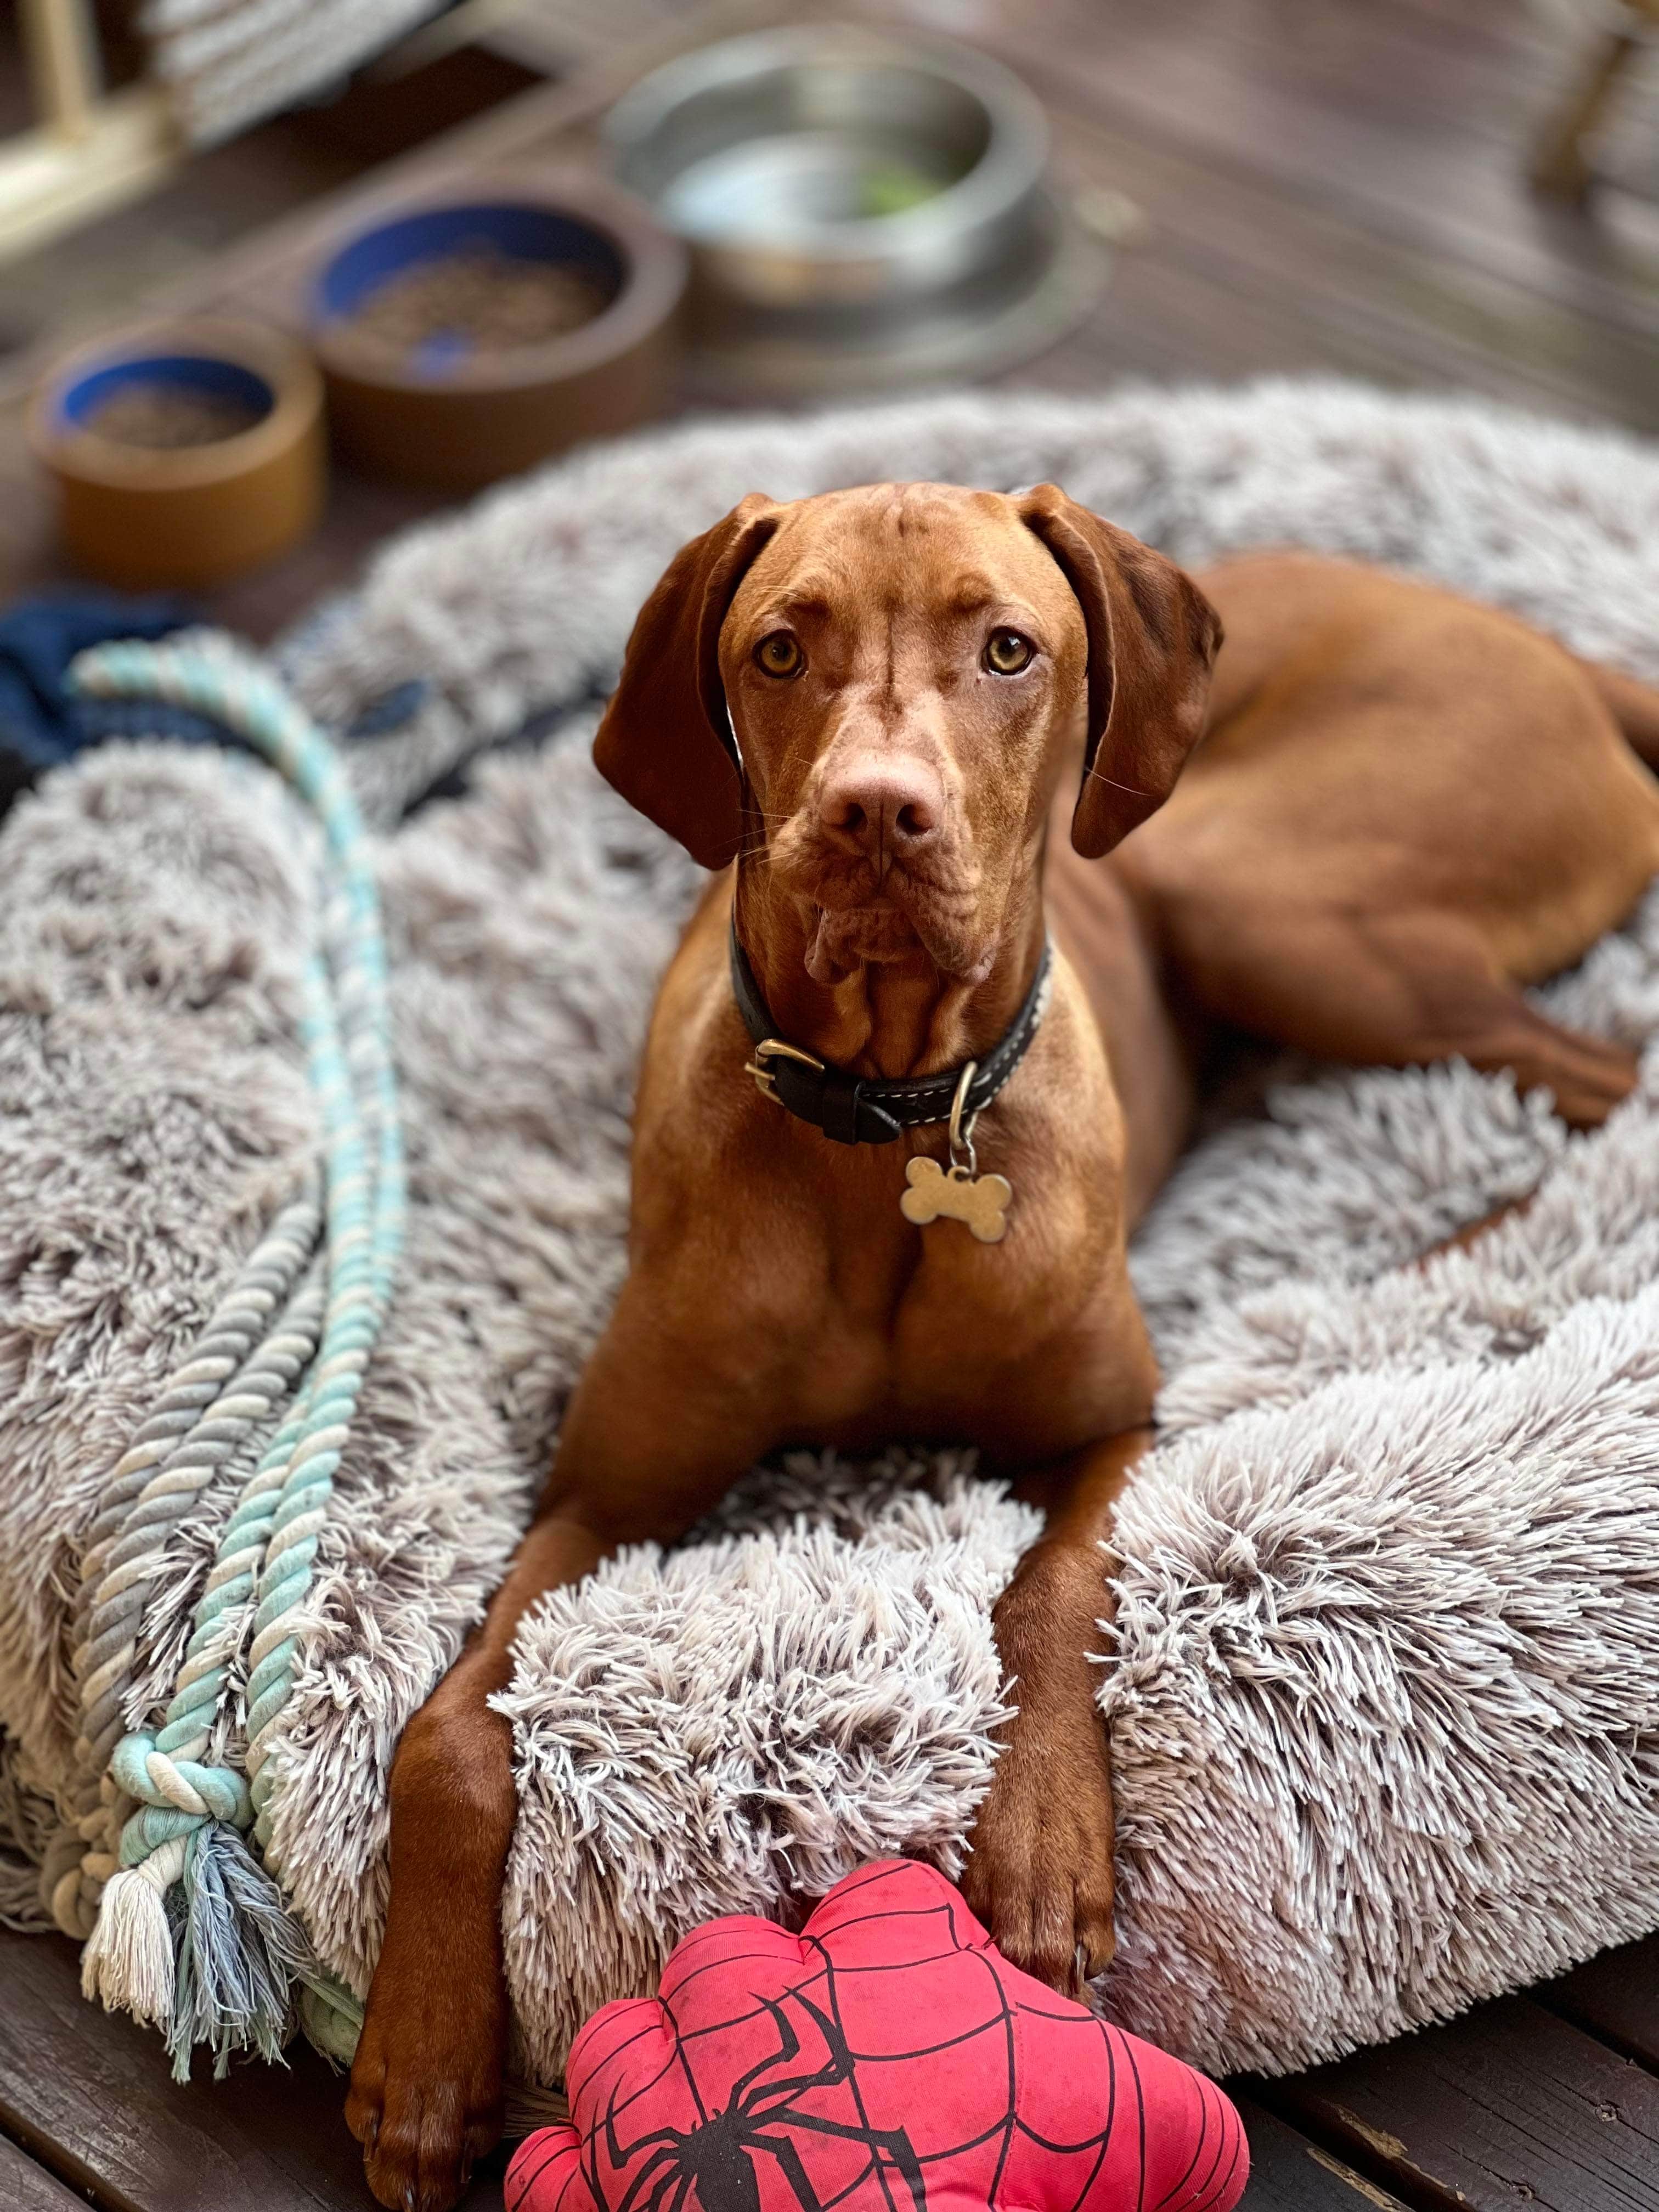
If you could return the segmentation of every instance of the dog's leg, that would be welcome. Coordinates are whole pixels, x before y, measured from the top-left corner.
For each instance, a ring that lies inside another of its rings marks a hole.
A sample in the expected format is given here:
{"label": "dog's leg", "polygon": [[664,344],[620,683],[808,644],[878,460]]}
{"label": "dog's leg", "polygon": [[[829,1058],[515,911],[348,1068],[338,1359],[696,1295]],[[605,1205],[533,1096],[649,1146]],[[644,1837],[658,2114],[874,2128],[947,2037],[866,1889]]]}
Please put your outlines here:
{"label": "dog's leg", "polygon": [[1461,917],[1438,914],[1370,915],[1316,913],[1310,916],[1256,915],[1194,947],[1189,966],[1205,1003],[1225,1018],[1322,1057],[1401,1067],[1460,1055],[1484,1073],[1512,1072],[1520,1089],[1547,1088],[1563,1120],[1577,1128],[1598,1127],[1635,1087],[1637,1057],[1622,1047],[1569,1030],[1538,1012],[1494,969],[1489,951],[1473,927]]}
{"label": "dog's leg", "polygon": [[408,2212],[440,2212],[459,2197],[473,2161],[500,2136],[508,2021],[500,1921],[500,1895],[516,1813],[509,1725],[487,1702],[510,1682],[512,1644],[523,1613],[545,1590],[577,1579],[598,1563],[605,1547],[580,1522],[557,1511],[538,1522],[525,1536],[504,1583],[455,1663],[404,1730],[391,1771],[391,1891],[383,1942],[351,2075],[345,2118],[363,2147],[367,2178],[380,2203]]}
{"label": "dog's leg", "polygon": [[364,2148],[367,2178],[380,2202],[401,2212],[442,2212],[459,2197],[473,2160],[499,2137],[508,2019],[500,1920],[501,1891],[516,1814],[509,1724],[487,1702],[511,1680],[514,1638],[526,1610],[548,1590],[579,1580],[623,1543],[679,1536],[772,1442],[765,1395],[752,1376],[667,1336],[631,1282],[569,1407],[549,1491],[486,1616],[449,1672],[404,1731],[391,1776],[391,1893],[385,1936],[353,2069],[345,2116]]}
{"label": "dog's leg", "polygon": [[1112,1954],[1114,1817],[1107,1741],[1096,1698],[1101,1620],[1110,1613],[1106,1542],[1115,1504],[1133,1468],[1153,1440],[1151,1428],[1136,1428],[1082,1451],[1020,1484],[1021,1492],[1048,1508],[1044,1534],[1024,1558],[994,1612],[994,1632],[1019,1712],[1011,1725],[975,1831],[962,1890],[1006,1955],[1054,1987],[1075,1990],[1109,1963]]}

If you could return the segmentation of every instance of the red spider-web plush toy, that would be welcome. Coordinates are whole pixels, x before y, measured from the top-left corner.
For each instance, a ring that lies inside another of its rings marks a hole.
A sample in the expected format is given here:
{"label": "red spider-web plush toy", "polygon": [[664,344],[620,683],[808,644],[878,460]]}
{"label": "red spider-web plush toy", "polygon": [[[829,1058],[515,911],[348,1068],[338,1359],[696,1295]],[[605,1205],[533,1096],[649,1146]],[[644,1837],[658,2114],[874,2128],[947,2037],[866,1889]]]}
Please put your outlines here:
{"label": "red spider-web plush toy", "polygon": [[573,2120],[529,2137],[506,2177],[507,2212],[1231,2212],[1248,2180],[1248,2154],[1237,2113],[1216,2086],[1183,2063],[1100,2020],[1007,1963],[944,1876],[916,1863],[885,1862],[863,1869],[836,1887],[796,1935],[754,1917],[724,1917],[685,1937],[667,1962],[658,1999],[615,2002],[592,2016],[574,2043],[567,2074]]}

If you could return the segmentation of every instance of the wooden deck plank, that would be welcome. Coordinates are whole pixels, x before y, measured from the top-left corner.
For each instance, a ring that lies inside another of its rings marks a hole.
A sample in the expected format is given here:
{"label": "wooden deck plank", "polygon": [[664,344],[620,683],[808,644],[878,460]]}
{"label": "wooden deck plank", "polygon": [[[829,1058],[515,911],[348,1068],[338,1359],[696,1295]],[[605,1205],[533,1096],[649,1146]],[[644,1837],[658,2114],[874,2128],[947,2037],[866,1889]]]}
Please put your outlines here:
{"label": "wooden deck plank", "polygon": [[1659,264],[1622,246],[1594,217],[1540,205],[1524,184],[1525,143],[1518,116],[1497,137],[1449,124],[1437,97],[1447,60],[1438,46],[1419,47],[1390,17],[1387,66],[1328,65],[1311,79],[1301,57],[1310,46],[1347,52],[1365,11],[1342,11],[1319,40],[1279,27],[1249,38],[1227,34],[1226,25],[1252,13],[1246,1],[1175,0],[1154,11],[1127,0],[1073,0],[1061,28],[1048,0],[1024,0],[1018,9],[1004,4],[982,36],[1047,98],[1183,151],[1222,174],[1277,185],[1292,198],[1347,216],[1381,237],[1523,285],[1571,310],[1650,337],[1659,337]]}
{"label": "wooden deck plank", "polygon": [[1534,2002],[1515,1997],[1480,2008],[1457,2023],[1427,2030],[1301,2076],[1255,2087],[1280,2114],[1345,2153],[1359,2169],[1415,2206],[1465,2212],[1512,2212],[1518,2202],[1550,2212],[1659,2212],[1659,2078]]}
{"label": "wooden deck plank", "polygon": [[1238,2212],[1406,2212],[1397,2198],[1366,2179],[1283,2120],[1248,2097],[1234,2095],[1245,2127],[1251,2158],[1250,2179]]}
{"label": "wooden deck plank", "polygon": [[[1212,375],[1237,374],[1237,362],[1304,374],[1323,368],[1412,386],[1438,386],[1476,390],[1522,405],[1659,429],[1659,390],[1653,342],[1608,326],[1588,331],[1583,319],[1504,278],[1475,275],[1370,234],[1330,211],[1289,204],[1269,188],[1217,177],[1199,164],[1097,120],[1060,111],[1056,135],[1069,173],[1127,192],[1146,210],[1150,231],[1145,246],[1121,256],[1111,288],[1088,325],[1027,374],[1049,384],[1056,363],[1091,363],[1097,381],[1144,342],[1159,289],[1184,289],[1202,319],[1206,358],[1222,349]],[[1176,339],[1189,362],[1200,335],[1194,330]]]}
{"label": "wooden deck plank", "polygon": [[1659,2073],[1659,1936],[1607,1950],[1567,1975],[1542,1986],[1534,1993],[1540,2003],[1652,2069]]}
{"label": "wooden deck plank", "polygon": [[3,2136],[0,2136],[0,2205],[8,2212],[84,2212],[87,2199],[74,2193]]}
{"label": "wooden deck plank", "polygon": [[[1528,403],[1611,416],[1647,428],[1659,422],[1652,371],[1659,317],[1659,257],[1629,252],[1595,218],[1538,205],[1522,174],[1534,107],[1551,87],[1553,49],[1517,33],[1513,9],[1449,16],[1396,0],[1355,11],[1318,0],[1181,0],[1152,11],[1127,0],[1001,0],[973,35],[1035,82],[1056,117],[1063,158],[1085,133],[1118,187],[1146,207],[1152,228],[1142,256],[1213,284],[1212,332],[1225,344],[1229,314],[1238,307],[1279,328],[1285,357],[1302,368],[1332,365],[1398,381],[1461,384]],[[1357,112],[1376,136],[1375,162],[1357,171],[1336,157]],[[1413,223],[1401,222],[1396,196],[1427,164],[1440,178]],[[1463,215],[1472,204],[1486,209],[1492,229],[1472,230]]]}
{"label": "wooden deck plank", "polygon": [[[219,2084],[202,2065],[188,2085],[174,2084],[160,2037],[123,2015],[106,2014],[82,1998],[76,1949],[63,1939],[0,1933],[0,2130],[66,2185],[111,2212],[374,2212],[374,2201],[362,2177],[360,2152],[341,2118],[344,2081],[302,2043],[291,2049],[288,2068],[240,2065]],[[501,2212],[502,2159],[499,2154],[472,2179],[464,2212]],[[9,2204],[0,2168],[0,2204]]]}

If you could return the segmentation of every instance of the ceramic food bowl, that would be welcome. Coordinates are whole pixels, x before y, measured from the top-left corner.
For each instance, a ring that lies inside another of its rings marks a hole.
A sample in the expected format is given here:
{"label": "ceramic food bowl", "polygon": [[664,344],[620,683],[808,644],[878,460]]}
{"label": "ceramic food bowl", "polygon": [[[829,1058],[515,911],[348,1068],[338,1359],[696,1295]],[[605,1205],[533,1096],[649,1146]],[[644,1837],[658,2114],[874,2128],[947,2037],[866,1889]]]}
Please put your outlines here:
{"label": "ceramic food bowl", "polygon": [[293,547],[316,525],[325,499],[326,465],[320,378],[304,350],[276,331],[258,325],[206,321],[154,325],[83,347],[50,372],[36,395],[29,427],[33,448],[58,486],[62,535],[77,566],[124,589],[208,588],[257,567]]}
{"label": "ceramic food bowl", "polygon": [[334,243],[311,285],[310,334],[326,379],[331,422],[341,452],[364,467],[410,482],[465,490],[526,468],[579,440],[622,431],[659,412],[668,397],[675,356],[674,320],[688,274],[685,251],[627,196],[602,179],[572,172],[540,184],[535,196],[479,199],[413,208]]}

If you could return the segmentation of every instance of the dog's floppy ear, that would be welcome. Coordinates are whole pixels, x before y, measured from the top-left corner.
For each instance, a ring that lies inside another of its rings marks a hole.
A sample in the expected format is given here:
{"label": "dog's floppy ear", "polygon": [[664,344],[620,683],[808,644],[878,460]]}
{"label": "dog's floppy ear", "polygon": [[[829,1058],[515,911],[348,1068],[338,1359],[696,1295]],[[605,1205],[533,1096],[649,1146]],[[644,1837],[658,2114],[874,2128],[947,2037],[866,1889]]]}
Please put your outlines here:
{"label": "dog's floppy ear", "polygon": [[642,607],[628,642],[621,678],[595,735],[593,757],[602,775],[626,799],[684,846],[702,866],[719,869],[736,857],[742,838],[742,787],[719,668],[718,647],[721,625],[748,568],[777,527],[782,509],[762,495],[750,495],[720,521],[680,550]]}
{"label": "dog's floppy ear", "polygon": [[1071,832],[1073,847],[1088,859],[1103,854],[1164,803],[1204,726],[1212,669],[1222,637],[1221,622],[1211,604],[1178,567],[1125,532],[1073,501],[1054,485],[1044,483],[1020,495],[1019,513],[1062,568],[1084,612],[1088,638],[1088,749]]}

